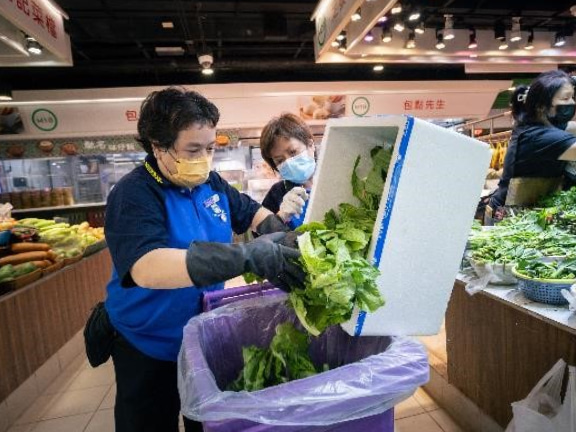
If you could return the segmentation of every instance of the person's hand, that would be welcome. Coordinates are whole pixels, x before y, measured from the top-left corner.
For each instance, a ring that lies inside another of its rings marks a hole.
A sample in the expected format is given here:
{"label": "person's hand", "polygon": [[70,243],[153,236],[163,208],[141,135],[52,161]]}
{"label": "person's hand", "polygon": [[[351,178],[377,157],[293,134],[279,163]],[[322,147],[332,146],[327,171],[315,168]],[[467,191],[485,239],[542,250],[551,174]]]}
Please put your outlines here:
{"label": "person's hand", "polygon": [[245,245],[247,252],[247,264],[248,270],[259,276],[267,279],[277,287],[289,293],[292,288],[303,288],[306,275],[301,266],[297,263],[300,253],[298,249],[285,246],[282,244],[286,239],[286,233],[279,232],[260,236],[255,240]]}
{"label": "person's hand", "polygon": [[228,280],[247,272],[251,272],[263,278],[267,279],[277,287],[288,292],[293,288],[303,288],[306,275],[298,263],[300,253],[298,249],[285,246],[282,242],[286,242],[286,233],[282,232],[263,235],[251,242],[242,244],[230,244],[214,242],[193,242],[188,249],[186,257],[186,264],[189,276],[195,286],[200,287],[208,286]]}
{"label": "person's hand", "polygon": [[285,195],[280,206],[278,214],[279,217],[286,222],[290,220],[294,216],[299,216],[302,214],[305,204],[308,199],[308,195],[306,191],[303,187],[295,187],[285,194]]}

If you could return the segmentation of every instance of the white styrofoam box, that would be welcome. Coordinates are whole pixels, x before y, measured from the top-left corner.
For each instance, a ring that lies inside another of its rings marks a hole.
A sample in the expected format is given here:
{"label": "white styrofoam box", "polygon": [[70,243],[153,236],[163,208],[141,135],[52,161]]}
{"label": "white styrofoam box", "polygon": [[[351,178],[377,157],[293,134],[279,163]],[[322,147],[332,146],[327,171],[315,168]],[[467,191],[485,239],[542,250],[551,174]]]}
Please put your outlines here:
{"label": "white styrofoam box", "polygon": [[394,149],[368,255],[381,272],[377,284],[386,301],[386,305],[374,313],[355,312],[353,319],[342,326],[351,335],[430,335],[439,332],[482,189],[491,156],[488,145],[468,137],[409,116],[382,116],[364,118],[346,118],[329,120],[324,136],[305,222],[322,220],[327,211],[342,202],[358,204],[352,193],[351,179],[354,163],[358,155],[362,157],[359,169],[360,174],[365,174],[371,165],[370,151],[375,145],[393,144]]}

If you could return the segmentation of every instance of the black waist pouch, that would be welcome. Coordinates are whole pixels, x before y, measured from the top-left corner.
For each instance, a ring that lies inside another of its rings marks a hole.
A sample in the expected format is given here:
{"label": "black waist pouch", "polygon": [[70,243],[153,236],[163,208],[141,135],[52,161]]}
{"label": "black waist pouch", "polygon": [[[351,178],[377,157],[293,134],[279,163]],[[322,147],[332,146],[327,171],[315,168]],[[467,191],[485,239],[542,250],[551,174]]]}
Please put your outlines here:
{"label": "black waist pouch", "polygon": [[87,321],[84,331],[84,335],[86,352],[89,362],[92,367],[96,367],[108,361],[111,355],[112,347],[114,340],[117,335],[116,331],[111,323],[103,302],[99,302],[93,309]]}

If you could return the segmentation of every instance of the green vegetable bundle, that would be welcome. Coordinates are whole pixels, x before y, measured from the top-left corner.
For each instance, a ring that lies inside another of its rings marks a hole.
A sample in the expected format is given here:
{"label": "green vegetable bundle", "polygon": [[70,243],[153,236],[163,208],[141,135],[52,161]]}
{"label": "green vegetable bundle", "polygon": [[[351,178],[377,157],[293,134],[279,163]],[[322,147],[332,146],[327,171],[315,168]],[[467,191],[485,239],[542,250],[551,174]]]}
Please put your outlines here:
{"label": "green vegetable bundle", "polygon": [[302,255],[300,260],[307,274],[305,289],[290,292],[290,301],[300,321],[309,333],[316,336],[323,332],[327,327],[349,321],[356,306],[361,310],[373,312],[385,304],[375,283],[380,272],[365,258],[371,237],[391,155],[391,149],[376,147],[371,152],[373,166],[367,177],[362,180],[357,174],[360,157],[356,160],[352,177],[353,194],[360,202],[360,207],[345,203],[340,204],[337,212],[333,209],[326,213],[323,223],[313,222],[299,227],[297,231],[303,233],[298,239],[299,249]]}
{"label": "green vegetable bundle", "polygon": [[277,326],[275,335],[268,349],[251,346],[242,348],[244,363],[244,367],[235,381],[229,386],[229,390],[236,391],[254,391],[314,375],[318,373],[308,354],[309,345],[307,335],[295,329],[291,323],[287,322]]}
{"label": "green vegetable bundle", "polygon": [[516,271],[520,274],[531,278],[544,279],[565,279],[567,280],[576,279],[576,257],[571,257],[564,260],[547,262],[543,261],[521,261],[516,268]]}

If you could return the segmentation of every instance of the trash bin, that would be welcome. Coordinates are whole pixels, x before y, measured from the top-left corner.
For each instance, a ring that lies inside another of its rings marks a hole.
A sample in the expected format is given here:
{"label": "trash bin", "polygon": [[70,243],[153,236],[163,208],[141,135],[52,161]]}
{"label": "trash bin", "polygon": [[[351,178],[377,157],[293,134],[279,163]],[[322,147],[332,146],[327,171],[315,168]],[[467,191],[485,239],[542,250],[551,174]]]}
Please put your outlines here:
{"label": "trash bin", "polygon": [[293,311],[286,305],[285,296],[276,293],[234,302],[192,318],[184,329],[184,336],[178,363],[178,382],[183,414],[187,417],[204,423],[205,432],[271,432],[376,431],[393,432],[393,406],[405,399],[428,380],[429,370],[426,351],[421,344],[408,338],[380,337],[351,337],[338,326],[331,327],[319,337],[311,339],[310,355],[316,365],[329,364],[330,370],[314,376],[253,392],[234,392],[224,390],[238,375],[243,366],[242,347],[250,345],[268,348],[277,324],[289,321],[301,328]]}

